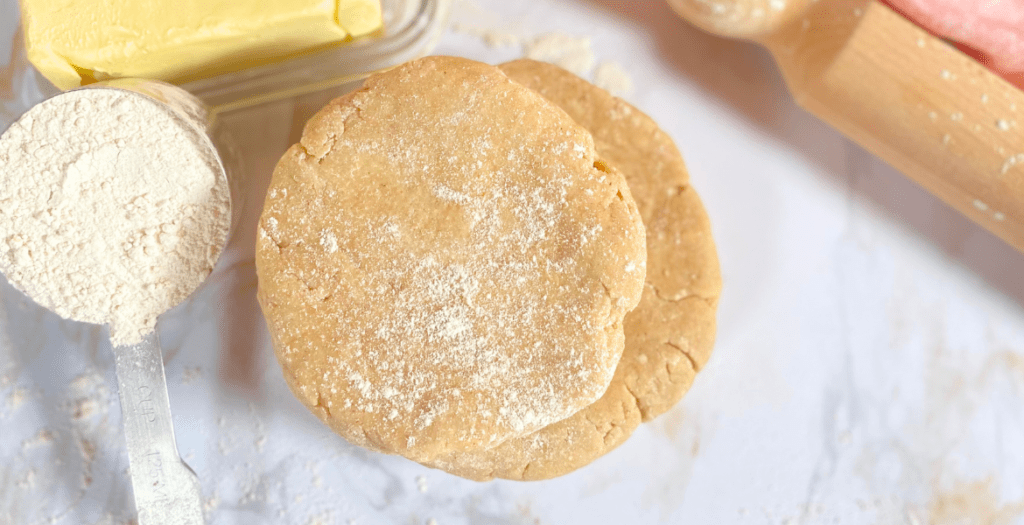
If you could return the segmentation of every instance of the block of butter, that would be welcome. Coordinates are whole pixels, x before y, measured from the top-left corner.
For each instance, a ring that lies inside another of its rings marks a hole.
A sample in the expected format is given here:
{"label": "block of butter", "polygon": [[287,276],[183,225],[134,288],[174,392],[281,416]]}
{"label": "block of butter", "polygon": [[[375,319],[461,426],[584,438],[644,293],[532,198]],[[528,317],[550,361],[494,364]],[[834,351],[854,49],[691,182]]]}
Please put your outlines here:
{"label": "block of butter", "polygon": [[294,54],[371,33],[382,26],[381,0],[20,0],[28,58],[43,75],[60,89],[68,89],[107,78],[138,77],[180,82],[270,62]]}

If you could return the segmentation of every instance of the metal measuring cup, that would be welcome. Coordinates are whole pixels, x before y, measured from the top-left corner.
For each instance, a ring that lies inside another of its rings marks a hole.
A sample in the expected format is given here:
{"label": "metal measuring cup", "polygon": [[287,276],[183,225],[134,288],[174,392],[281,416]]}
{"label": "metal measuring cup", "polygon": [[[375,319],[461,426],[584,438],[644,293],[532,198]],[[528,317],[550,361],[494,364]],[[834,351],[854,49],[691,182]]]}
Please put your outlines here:
{"label": "metal measuring cup", "polygon": [[[139,344],[114,347],[116,374],[135,502],[140,525],[190,525],[203,523],[201,487],[195,472],[181,459],[176,445],[162,355],[158,333],[155,329]],[[81,89],[120,89],[140,94],[164,105],[185,124],[195,130],[216,163],[218,177],[231,189],[226,168],[215,141],[215,114],[197,98],[181,88],[158,81],[139,79],[116,79],[93,84]],[[228,191],[232,218],[237,215]],[[222,252],[228,241],[229,234],[218,249]]]}
{"label": "metal measuring cup", "polygon": [[[138,344],[114,346],[115,368],[134,497],[140,525],[198,525],[204,523],[200,483],[194,471],[180,458],[175,439],[162,354],[158,333],[156,328]],[[233,190],[220,149],[216,146],[214,113],[198,99],[183,89],[158,81],[138,79],[120,79],[96,83],[71,91],[99,89],[128,91],[147,98],[163,106],[178,123],[194,131],[201,142],[198,146],[213,158],[216,175],[228,189],[230,213],[229,233],[218,248],[218,258],[223,251],[238,216],[232,201]],[[197,285],[185,298],[192,297],[201,285]]]}

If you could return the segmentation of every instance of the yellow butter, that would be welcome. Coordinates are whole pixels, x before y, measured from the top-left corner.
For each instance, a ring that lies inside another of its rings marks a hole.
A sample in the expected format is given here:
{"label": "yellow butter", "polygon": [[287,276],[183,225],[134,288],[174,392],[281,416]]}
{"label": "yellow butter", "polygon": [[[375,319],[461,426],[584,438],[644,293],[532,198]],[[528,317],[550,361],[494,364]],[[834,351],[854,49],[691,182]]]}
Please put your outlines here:
{"label": "yellow butter", "polygon": [[303,51],[371,33],[383,25],[379,0],[20,0],[28,58],[44,76],[62,90],[109,78],[138,77],[175,81],[184,81],[269,62]]}

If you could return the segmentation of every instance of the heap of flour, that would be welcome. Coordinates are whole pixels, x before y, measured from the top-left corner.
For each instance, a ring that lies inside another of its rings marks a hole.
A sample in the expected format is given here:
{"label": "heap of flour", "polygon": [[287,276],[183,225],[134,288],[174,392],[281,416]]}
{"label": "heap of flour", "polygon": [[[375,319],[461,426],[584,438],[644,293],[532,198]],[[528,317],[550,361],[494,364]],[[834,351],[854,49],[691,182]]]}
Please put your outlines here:
{"label": "heap of flour", "polygon": [[157,316],[186,299],[211,272],[227,237],[231,217],[229,187],[205,136],[175,116],[171,110],[143,96],[127,91],[107,89],[90,89],[68,92],[35,106],[0,137],[0,269],[12,283],[38,303],[70,320],[109,325],[113,345],[135,344],[154,329]]}

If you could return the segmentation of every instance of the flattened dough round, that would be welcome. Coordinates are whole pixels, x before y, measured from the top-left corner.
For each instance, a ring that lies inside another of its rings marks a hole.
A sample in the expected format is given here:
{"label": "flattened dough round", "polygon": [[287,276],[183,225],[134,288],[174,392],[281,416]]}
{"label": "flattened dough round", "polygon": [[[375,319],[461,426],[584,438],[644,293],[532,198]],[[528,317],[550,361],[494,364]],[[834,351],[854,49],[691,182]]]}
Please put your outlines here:
{"label": "flattened dough round", "polygon": [[360,90],[333,101],[308,122],[300,142],[288,150],[275,169],[260,222],[257,249],[258,295],[284,375],[296,396],[335,431],[356,444],[423,462],[451,452],[490,448],[570,416],[602,396],[623,352],[623,316],[635,307],[642,294],[646,264],[643,223],[623,177],[598,160],[591,135],[557,107],[489,65],[452,57],[427,57],[370,78]]}
{"label": "flattened dough round", "polygon": [[646,224],[648,257],[647,280],[640,305],[625,317],[625,350],[611,384],[603,398],[567,419],[548,426],[534,434],[509,441],[492,449],[449,454],[427,464],[478,481],[496,477],[519,480],[538,480],[559,476],[580,468],[623,443],[639,424],[667,411],[680,400],[711,355],[716,327],[715,314],[722,281],[708,217],[698,196],[690,186],[684,162],[672,139],[649,117],[617,97],[554,65],[523,59],[499,66],[508,76],[558,105],[593,134],[598,153],[625,175]]}

